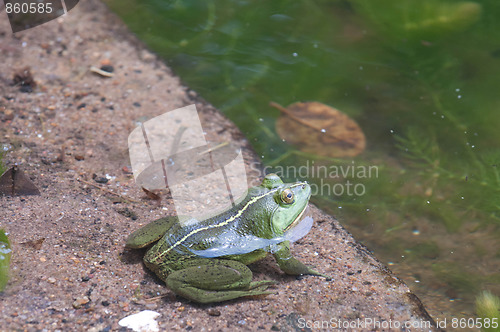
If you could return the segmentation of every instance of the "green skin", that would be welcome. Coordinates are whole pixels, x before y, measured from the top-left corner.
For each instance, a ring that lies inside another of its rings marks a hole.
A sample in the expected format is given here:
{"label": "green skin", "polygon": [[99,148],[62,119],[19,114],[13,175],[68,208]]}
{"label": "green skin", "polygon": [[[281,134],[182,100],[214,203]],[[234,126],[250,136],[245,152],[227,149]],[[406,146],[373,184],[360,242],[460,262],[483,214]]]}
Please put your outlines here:
{"label": "green skin", "polygon": [[[226,238],[226,243],[246,241],[247,236],[265,239],[272,239],[282,236],[286,230],[293,228],[299,220],[309,201],[311,190],[309,185],[304,181],[286,185],[276,174],[268,174],[260,186],[250,188],[246,197],[232,208],[216,216],[205,219],[195,224],[182,224],[183,218],[171,217],[162,218],[152,222],[133,233],[127,239],[126,248],[142,248],[156,242],[147,252],[144,258],[145,265],[167,284],[169,288],[179,295],[199,303],[219,302],[247,296],[270,294],[266,287],[277,282],[268,280],[256,282],[252,282],[252,271],[246,266],[263,258],[269,253],[264,248],[241,254],[227,254],[223,256],[210,258],[194,254],[191,250],[204,250],[217,247],[215,241]],[[290,254],[290,241],[283,241],[273,247],[273,254],[281,270],[290,275],[300,275],[307,274],[328,277],[306,266]]]}

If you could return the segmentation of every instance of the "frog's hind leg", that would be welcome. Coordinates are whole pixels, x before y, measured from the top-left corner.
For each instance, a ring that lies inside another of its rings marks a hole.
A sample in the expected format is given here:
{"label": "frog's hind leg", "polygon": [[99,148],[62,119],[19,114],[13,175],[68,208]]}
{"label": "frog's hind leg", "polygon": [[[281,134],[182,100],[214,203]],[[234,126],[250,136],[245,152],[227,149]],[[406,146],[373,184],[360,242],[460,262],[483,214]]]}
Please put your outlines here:
{"label": "frog's hind leg", "polygon": [[252,282],[252,272],[247,266],[237,261],[225,260],[210,260],[199,265],[195,265],[187,268],[170,273],[166,279],[166,285],[177,294],[196,302],[203,303],[219,302],[238,298],[248,296],[271,294],[272,292],[266,290],[268,286],[275,283],[274,281],[266,281]]}
{"label": "frog's hind leg", "polygon": [[179,218],[175,216],[170,216],[162,218],[153,221],[142,227],[131,234],[128,238],[126,242],[126,247],[131,248],[142,248],[147,246],[159,240],[174,224],[178,223]]}

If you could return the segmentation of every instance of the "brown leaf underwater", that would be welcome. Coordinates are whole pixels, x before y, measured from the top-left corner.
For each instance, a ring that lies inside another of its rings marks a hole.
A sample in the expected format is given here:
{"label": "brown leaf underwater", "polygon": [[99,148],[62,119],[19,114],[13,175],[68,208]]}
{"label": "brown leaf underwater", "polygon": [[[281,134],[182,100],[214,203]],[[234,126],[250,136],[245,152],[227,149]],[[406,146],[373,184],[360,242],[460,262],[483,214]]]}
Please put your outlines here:
{"label": "brown leaf underwater", "polygon": [[356,122],[346,115],[333,107],[317,102],[297,102],[292,104],[285,108],[271,101],[270,105],[280,110],[281,114],[276,123],[276,130],[279,136],[290,144],[295,146],[301,151],[318,155],[330,157],[352,157],[357,155],[364,151],[366,143],[364,134]]}

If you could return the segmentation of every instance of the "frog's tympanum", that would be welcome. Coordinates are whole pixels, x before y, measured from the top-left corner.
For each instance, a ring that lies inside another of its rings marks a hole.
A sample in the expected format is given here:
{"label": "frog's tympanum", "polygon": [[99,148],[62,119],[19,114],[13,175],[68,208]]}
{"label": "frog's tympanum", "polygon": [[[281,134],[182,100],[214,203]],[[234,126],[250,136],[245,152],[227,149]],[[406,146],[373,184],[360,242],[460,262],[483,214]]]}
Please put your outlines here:
{"label": "frog's tympanum", "polygon": [[246,196],[233,207],[218,215],[201,220],[187,217],[165,217],[152,222],[133,233],[128,238],[126,246],[130,248],[141,248],[155,243],[147,252],[144,258],[145,265],[167,284],[176,294],[200,303],[220,302],[246,296],[269,294],[268,286],[277,282],[268,280],[252,282],[252,272],[246,265],[264,258],[269,252],[273,254],[281,270],[288,274],[295,275],[309,274],[327,277],[305,265],[290,254],[290,242],[298,239],[307,234],[313,222],[310,217],[303,218],[311,193],[311,187],[305,182],[290,183],[286,184],[275,174],[268,174],[260,186],[250,188]]}

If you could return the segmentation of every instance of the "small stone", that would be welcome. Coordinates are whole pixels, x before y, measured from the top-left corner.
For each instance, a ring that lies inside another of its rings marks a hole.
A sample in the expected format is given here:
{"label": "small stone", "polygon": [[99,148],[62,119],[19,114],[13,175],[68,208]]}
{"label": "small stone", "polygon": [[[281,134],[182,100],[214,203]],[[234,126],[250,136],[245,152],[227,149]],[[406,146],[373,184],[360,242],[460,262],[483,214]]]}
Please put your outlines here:
{"label": "small stone", "polygon": [[122,169],[123,173],[128,174],[133,174],[133,173],[130,167],[126,166],[123,166]]}
{"label": "small stone", "polygon": [[155,303],[146,303],[145,306],[147,309],[152,310],[157,308],[159,306]]}
{"label": "small stone", "polygon": [[14,116],[14,111],[10,109],[5,109],[3,113],[4,113],[4,121],[6,121],[13,120]]}
{"label": "small stone", "polygon": [[119,302],[119,305],[122,310],[122,311],[126,312],[130,311],[130,303],[128,302]]}
{"label": "small stone", "polygon": [[83,277],[82,278],[82,282],[86,282],[90,280],[90,277],[89,276],[85,276]]}
{"label": "small stone", "polygon": [[109,73],[113,73],[114,71],[114,67],[111,65],[103,65],[99,68],[102,70]]}
{"label": "small stone", "polygon": [[93,178],[95,182],[99,183],[104,184],[108,183],[109,180],[105,177],[103,177],[95,175]]}
{"label": "small stone", "polygon": [[214,308],[209,308],[207,311],[207,313],[211,316],[220,316],[221,314],[222,313],[218,310]]}
{"label": "small stone", "polygon": [[116,211],[126,217],[131,218],[133,220],[137,220],[137,214],[133,211],[127,208],[122,208],[124,209],[119,209]]}
{"label": "small stone", "polygon": [[29,93],[33,91],[37,84],[34,80],[29,67],[26,67],[14,73],[13,81],[14,85],[19,86],[20,91],[24,93]]}
{"label": "small stone", "polygon": [[153,62],[155,59],[155,55],[146,50],[142,50],[139,55],[142,60],[147,63],[149,62]]}
{"label": "small stone", "polygon": [[52,277],[50,277],[46,280],[50,283],[53,284],[56,282],[56,279]]}
{"label": "small stone", "polygon": [[73,307],[76,309],[79,309],[84,305],[90,302],[89,298],[86,296],[85,296],[77,298],[73,303]]}
{"label": "small stone", "polygon": [[84,156],[80,154],[77,154],[73,157],[78,161],[80,161],[85,159],[85,158]]}
{"label": "small stone", "polygon": [[147,331],[154,332],[159,331],[159,326],[155,319],[161,315],[156,312],[149,310],[145,310],[140,312],[126,317],[120,320],[118,324],[123,327],[126,327],[135,331]]}

